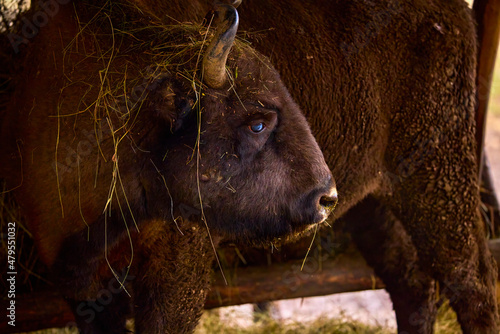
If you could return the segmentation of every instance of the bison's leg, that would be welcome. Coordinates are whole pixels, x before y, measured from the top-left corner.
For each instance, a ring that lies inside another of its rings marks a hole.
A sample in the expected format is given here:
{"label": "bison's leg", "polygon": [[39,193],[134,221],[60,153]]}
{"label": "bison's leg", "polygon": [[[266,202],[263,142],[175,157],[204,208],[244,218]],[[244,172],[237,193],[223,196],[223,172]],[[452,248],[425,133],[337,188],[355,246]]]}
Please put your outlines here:
{"label": "bison's leg", "polygon": [[456,313],[464,333],[499,333],[496,294],[495,295],[497,273],[496,264],[488,249],[485,237],[485,232],[479,218],[477,181],[474,168],[469,169],[465,160],[459,164],[451,161],[450,157],[442,154],[420,168],[412,171],[395,186],[400,218],[411,237],[417,250],[421,268],[438,281],[440,290],[449,300]]}
{"label": "bison's leg", "polygon": [[123,291],[113,293],[107,289],[105,292],[93,300],[81,301],[70,300],[68,301],[73,311],[80,333],[85,334],[103,334],[107,333],[120,334],[127,333],[126,326],[126,320],[130,313],[130,297],[126,295]]}
{"label": "bison's leg", "polygon": [[373,267],[376,273],[383,281],[392,299],[398,326],[398,333],[432,333],[436,314],[435,289],[434,281],[420,270],[415,249],[408,235],[400,223],[387,208],[372,197],[369,197],[349,211],[345,217],[346,221],[346,227],[369,265]]}
{"label": "bison's leg", "polygon": [[62,294],[66,297],[75,317],[80,333],[91,333],[96,334],[103,333],[114,333],[118,334],[127,332],[125,325],[127,319],[131,313],[131,297],[125,292],[124,287],[131,291],[130,282],[136,277],[125,268],[119,271],[115,271],[116,277],[106,278],[98,278],[97,268],[93,262],[83,262],[78,266],[82,268],[79,272],[72,271],[68,271],[65,276],[59,277],[65,284],[58,284]]}
{"label": "bison's leg", "polygon": [[[103,220],[94,223],[90,228],[90,232],[84,230],[69,237],[63,242],[59,255],[52,267],[52,274],[61,294],[68,300],[76,319],[78,327],[82,333],[126,333],[125,322],[130,313],[131,297],[125,293],[124,287],[131,292],[130,282],[136,278],[128,267],[131,256],[128,238],[124,243],[125,247],[119,243],[121,230],[125,230],[124,224],[110,224],[110,226],[119,226],[119,229],[108,229],[107,239],[109,247],[107,252],[103,229],[105,225]],[[107,264],[103,255],[107,253],[111,265]],[[90,239],[86,236],[89,232]]]}
{"label": "bison's leg", "polygon": [[134,282],[134,300],[136,333],[146,334],[167,333],[189,333],[193,332],[202,313],[207,292],[210,287],[210,277],[212,272],[213,252],[212,247],[204,230],[194,225],[188,228],[181,227],[183,235],[176,229],[169,229],[174,223],[163,222],[151,225],[141,231],[141,259],[138,277]]}

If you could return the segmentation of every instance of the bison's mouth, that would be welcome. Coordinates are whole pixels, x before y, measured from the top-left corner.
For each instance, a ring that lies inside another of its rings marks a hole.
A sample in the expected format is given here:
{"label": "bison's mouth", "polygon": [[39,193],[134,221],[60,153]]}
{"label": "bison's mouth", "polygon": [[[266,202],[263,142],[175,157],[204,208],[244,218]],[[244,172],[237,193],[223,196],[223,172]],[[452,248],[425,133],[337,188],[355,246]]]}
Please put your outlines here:
{"label": "bison's mouth", "polygon": [[[309,235],[317,228],[321,228],[333,212],[336,206],[336,200],[334,204],[329,206],[319,205],[314,212],[310,212],[307,218],[302,216],[303,219],[298,221],[293,221],[288,218],[283,217],[277,222],[273,223],[281,227],[277,230],[271,231],[264,231],[261,229],[255,229],[246,230],[243,235],[236,236],[233,234],[225,234],[229,238],[225,238],[227,241],[234,242],[256,247],[267,247],[271,244],[277,247],[287,243],[296,241],[299,239]],[[272,224],[271,222],[267,222],[267,224]]]}
{"label": "bison's mouth", "polygon": [[338,201],[337,191],[335,187],[333,187],[328,194],[321,197],[317,206],[316,211],[313,215],[313,219],[308,221],[311,223],[305,223],[309,220],[303,220],[295,224],[292,224],[292,231],[291,233],[280,238],[276,238],[273,240],[273,244],[278,243],[283,243],[295,241],[305,236],[310,234],[315,228],[320,228],[327,220],[331,216],[335,209],[337,205]]}
{"label": "bison's mouth", "polygon": [[213,232],[221,236],[223,240],[240,244],[259,245],[274,243],[280,243],[296,239],[318,226],[324,223],[334,210],[337,204],[337,190],[331,181],[327,186],[315,189],[307,194],[294,200],[282,197],[281,201],[267,202],[262,203],[263,210],[256,210],[254,203],[249,204],[242,201],[237,204],[229,205],[225,202],[215,202],[205,211],[208,225]]}
{"label": "bison's mouth", "polygon": [[270,242],[275,248],[278,248],[285,244],[298,241],[300,239],[310,235],[318,228],[322,228],[323,223],[326,221],[326,217],[325,219],[318,223],[309,224],[307,225],[303,225],[294,230],[293,233],[287,235],[282,237],[277,237],[271,240],[266,243],[260,243],[259,247],[268,247]]}

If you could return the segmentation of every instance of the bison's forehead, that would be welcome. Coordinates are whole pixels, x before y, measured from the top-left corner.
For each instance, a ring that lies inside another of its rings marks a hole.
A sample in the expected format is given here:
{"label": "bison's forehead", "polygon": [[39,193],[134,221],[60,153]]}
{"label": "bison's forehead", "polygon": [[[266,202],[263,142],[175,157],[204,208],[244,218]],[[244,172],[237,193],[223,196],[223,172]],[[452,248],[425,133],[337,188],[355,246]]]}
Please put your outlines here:
{"label": "bison's forehead", "polygon": [[235,57],[228,62],[229,68],[235,73],[235,84],[236,92],[241,96],[255,99],[262,98],[273,99],[279,104],[279,97],[283,98],[288,95],[277,72],[265,57],[261,55],[256,51],[248,47],[244,47],[240,52],[235,52]]}

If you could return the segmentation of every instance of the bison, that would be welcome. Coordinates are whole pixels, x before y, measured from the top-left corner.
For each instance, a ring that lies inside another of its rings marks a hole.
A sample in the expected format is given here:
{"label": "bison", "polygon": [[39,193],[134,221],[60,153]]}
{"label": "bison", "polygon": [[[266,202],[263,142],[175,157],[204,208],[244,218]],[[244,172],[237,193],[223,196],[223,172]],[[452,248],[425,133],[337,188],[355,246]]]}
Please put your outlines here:
{"label": "bison", "polygon": [[[475,131],[477,40],[474,18],[466,2],[461,0],[413,1],[407,0],[353,1],[282,1],[246,0],[241,4],[242,26],[246,37],[258,51],[269,57],[291,94],[304,111],[338,186],[339,202],[331,224],[342,223],[367,261],[384,282],[393,302],[399,333],[432,333],[437,309],[443,298],[447,298],[455,311],[464,333],[498,333],[500,324],[495,296],[496,264],[490,253],[485,238],[486,231],[479,215],[479,187]],[[209,5],[203,1],[190,1],[189,5],[179,1],[154,1],[149,8],[163,8],[167,2],[172,17],[182,21],[194,13],[201,16]]]}
{"label": "bison", "polygon": [[[455,311],[464,333],[498,333],[500,324],[495,296],[496,264],[489,251],[485,237],[486,232],[479,214],[479,187],[475,131],[477,40],[474,21],[467,3],[462,0],[421,1],[417,0],[285,1],[246,0],[241,4],[242,25],[246,37],[259,52],[269,57],[293,97],[304,111],[338,186],[339,201],[331,224],[343,224],[367,261],[384,282],[392,300],[400,333],[432,333],[437,309],[443,298],[447,298]],[[168,10],[172,18],[182,21],[194,16],[201,18],[210,5],[209,1],[157,1],[149,2],[150,9]]]}
{"label": "bison", "polygon": [[399,333],[432,333],[438,302],[437,294],[447,298],[455,311],[464,333],[499,333],[498,307],[495,299],[496,265],[485,242],[485,230],[479,216],[479,198],[474,116],[477,42],[474,21],[465,0],[418,1],[396,0],[368,1],[275,1],[247,0],[241,5],[242,29],[249,31],[247,37],[258,51],[270,57],[292,95],[306,115],[338,185],[339,203],[333,218],[339,218],[368,262],[384,282],[393,302]]}
{"label": "bison", "polygon": [[[306,121],[268,60],[243,41],[235,40],[239,19],[234,6],[222,4],[204,26],[166,22],[168,12],[152,10],[140,1],[75,1],[70,4],[52,1],[28,13],[23,21],[35,25],[37,19],[50,8],[53,14],[45,25],[39,27],[37,36],[8,35],[11,46],[20,53],[11,84],[14,91],[1,115],[1,174],[22,208],[42,261],[49,266],[55,282],[72,307],[82,333],[125,333],[125,319],[132,313],[135,317],[137,333],[182,333],[192,331],[198,321],[208,289],[216,247],[222,240],[258,244],[276,242],[301,233],[325,220],[337,201],[334,180]],[[96,302],[106,298],[106,308]]]}

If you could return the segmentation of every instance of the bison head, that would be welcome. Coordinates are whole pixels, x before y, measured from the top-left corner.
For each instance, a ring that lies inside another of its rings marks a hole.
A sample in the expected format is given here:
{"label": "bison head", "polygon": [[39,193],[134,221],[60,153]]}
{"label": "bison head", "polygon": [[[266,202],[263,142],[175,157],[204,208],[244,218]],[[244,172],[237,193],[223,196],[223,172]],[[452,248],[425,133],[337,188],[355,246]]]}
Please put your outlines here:
{"label": "bison head", "polygon": [[164,77],[148,98],[148,104],[156,118],[141,149],[150,153],[151,165],[141,171],[140,179],[145,188],[146,203],[155,203],[148,207],[149,214],[160,215],[164,218],[200,219],[205,221],[211,231],[226,238],[247,241],[264,241],[298,232],[313,224],[322,222],[336,203],[336,192],[331,174],[304,117],[282,83],[277,72],[265,58],[246,45],[240,44],[232,48],[238,23],[238,16],[234,7],[224,6],[219,9],[218,31],[205,53],[203,64],[203,76],[204,88],[200,91],[193,90],[191,81],[176,75]]}
{"label": "bison head", "polygon": [[[49,25],[30,46],[30,53],[38,56],[25,65],[30,69],[19,75],[17,92],[12,99],[1,133],[8,150],[0,150],[0,156],[10,162],[1,169],[28,217],[29,228],[38,241],[40,253],[45,263],[53,263],[60,250],[68,245],[88,245],[86,240],[93,240],[94,256],[100,256],[106,246],[120,239],[135,221],[138,225],[161,221],[183,230],[199,222],[220,238],[243,241],[264,241],[301,231],[324,220],[336,202],[336,192],[331,174],[304,118],[269,62],[245,43],[234,39],[238,22],[236,9],[224,5],[219,11],[218,30],[211,36],[212,29],[187,24],[169,25],[145,21],[142,13],[129,13],[134,8],[118,6],[105,15],[97,15],[83,4],[76,7],[85,28],[80,31],[70,16],[58,16],[66,32],[62,35],[57,24]],[[50,48],[59,66],[54,71],[54,60],[45,54]],[[64,36],[63,42],[54,36]]]}

